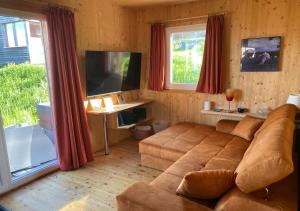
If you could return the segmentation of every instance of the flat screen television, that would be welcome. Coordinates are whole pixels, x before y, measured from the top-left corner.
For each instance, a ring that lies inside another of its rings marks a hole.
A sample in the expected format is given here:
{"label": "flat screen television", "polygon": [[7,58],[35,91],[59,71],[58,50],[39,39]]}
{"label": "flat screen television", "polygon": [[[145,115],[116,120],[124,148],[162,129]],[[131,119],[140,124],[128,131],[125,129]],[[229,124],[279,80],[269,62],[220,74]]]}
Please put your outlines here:
{"label": "flat screen television", "polygon": [[86,51],[86,92],[87,96],[91,96],[104,94],[123,91],[133,90],[140,89],[140,83],[141,61],[141,53],[133,52],[119,52],[97,51]]}

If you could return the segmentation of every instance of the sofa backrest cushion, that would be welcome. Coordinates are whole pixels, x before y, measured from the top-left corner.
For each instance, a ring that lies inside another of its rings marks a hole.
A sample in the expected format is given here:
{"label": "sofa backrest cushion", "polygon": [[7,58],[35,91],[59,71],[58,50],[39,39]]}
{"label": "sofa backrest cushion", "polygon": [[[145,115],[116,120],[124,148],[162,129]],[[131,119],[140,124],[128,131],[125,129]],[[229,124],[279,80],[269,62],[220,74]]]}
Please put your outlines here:
{"label": "sofa backrest cushion", "polygon": [[[280,118],[274,121],[273,121],[264,127],[251,143],[245,153],[242,160],[236,170],[237,176],[235,182],[241,191],[248,193],[265,187],[282,179],[290,174],[294,170],[292,158],[292,152],[294,125],[294,121],[289,118]],[[288,117],[294,116],[292,114]],[[271,118],[274,118],[272,114]]]}
{"label": "sofa backrest cushion", "polygon": [[231,133],[233,135],[235,135],[245,139],[251,142],[254,136],[254,135],[259,128],[263,123],[263,120],[259,118],[249,116],[245,116],[236,126]]}
{"label": "sofa backrest cushion", "polygon": [[267,115],[267,119],[264,121],[263,125],[259,128],[255,134],[255,136],[256,136],[270,124],[271,124],[275,121],[281,118],[287,118],[293,121],[294,121],[297,109],[297,108],[295,105],[291,104],[285,104],[281,106],[280,106],[272,111]]}

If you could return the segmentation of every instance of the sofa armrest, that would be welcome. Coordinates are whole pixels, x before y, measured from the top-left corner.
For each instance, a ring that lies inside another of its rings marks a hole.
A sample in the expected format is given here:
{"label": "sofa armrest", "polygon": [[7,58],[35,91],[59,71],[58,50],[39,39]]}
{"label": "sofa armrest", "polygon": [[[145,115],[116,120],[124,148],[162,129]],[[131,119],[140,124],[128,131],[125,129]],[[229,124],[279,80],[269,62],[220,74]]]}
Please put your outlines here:
{"label": "sofa armrest", "polygon": [[217,131],[230,134],[238,123],[239,123],[239,121],[233,120],[227,120],[223,119],[219,121],[218,121],[216,125],[216,131]]}
{"label": "sofa armrest", "polygon": [[134,211],[180,211],[184,210],[195,211],[213,211],[209,208],[184,198],[160,189],[149,185],[143,182],[137,182],[130,186],[116,197],[117,203],[117,210],[120,211],[129,211],[127,210]]}

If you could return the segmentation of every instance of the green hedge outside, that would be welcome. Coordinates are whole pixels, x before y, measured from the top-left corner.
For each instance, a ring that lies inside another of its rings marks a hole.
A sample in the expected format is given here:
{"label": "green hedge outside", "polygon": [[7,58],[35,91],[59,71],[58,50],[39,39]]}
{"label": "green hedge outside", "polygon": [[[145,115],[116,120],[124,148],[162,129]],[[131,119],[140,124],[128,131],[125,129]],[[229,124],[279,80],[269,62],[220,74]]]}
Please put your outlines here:
{"label": "green hedge outside", "polygon": [[0,69],[0,111],[2,116],[3,122],[3,126],[6,127],[10,125],[14,125],[23,123],[27,123],[32,125],[37,124],[38,120],[37,115],[36,104],[43,102],[49,102],[48,88],[47,77],[45,67],[41,65],[35,65],[27,63],[23,64],[9,64],[1,68]]}

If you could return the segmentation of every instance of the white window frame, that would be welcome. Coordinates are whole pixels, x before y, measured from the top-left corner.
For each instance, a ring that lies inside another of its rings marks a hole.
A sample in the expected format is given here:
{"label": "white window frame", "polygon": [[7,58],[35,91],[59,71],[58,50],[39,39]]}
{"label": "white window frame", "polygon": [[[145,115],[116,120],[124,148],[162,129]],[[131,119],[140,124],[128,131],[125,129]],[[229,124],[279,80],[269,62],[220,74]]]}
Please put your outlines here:
{"label": "white window frame", "polygon": [[[17,21],[5,23],[3,24],[5,28],[6,48],[16,48],[27,47],[28,45],[28,40],[27,27],[26,20],[19,20]],[[21,45],[19,42],[18,36],[17,33],[16,24],[22,22],[24,25],[25,44]],[[8,38],[7,27],[8,24],[12,24],[13,36],[14,44],[13,46],[9,44]]]}
{"label": "white window frame", "polygon": [[[9,164],[5,139],[3,126],[2,122],[1,111],[0,109],[0,195],[9,191],[25,184],[51,172],[55,171],[59,169],[58,154],[57,155],[57,160],[46,165],[44,167],[26,175],[24,177],[20,177],[16,179],[12,179]],[[39,20],[41,23],[43,38],[44,49],[45,59],[45,63],[47,71],[48,78],[50,103],[52,104],[50,76],[49,72],[51,68],[49,51],[48,34],[46,19],[45,15],[41,14],[34,13],[15,10],[8,9],[4,8],[0,8],[0,13],[7,16],[13,16],[20,17],[25,19],[32,19]]]}
{"label": "white window frame", "polygon": [[169,27],[166,28],[166,74],[165,87],[166,89],[185,90],[195,90],[197,85],[198,84],[179,84],[171,83],[172,76],[171,63],[171,58],[172,54],[171,49],[171,34],[177,32],[183,32],[202,31],[206,31],[206,23],[202,23],[204,24],[197,24],[181,26]]}
{"label": "white window frame", "polygon": [[4,134],[4,130],[2,126],[2,117],[0,113],[0,152],[0,194],[4,192],[7,188],[11,182],[11,177],[9,163],[6,145],[6,142],[3,140],[5,139]]}

